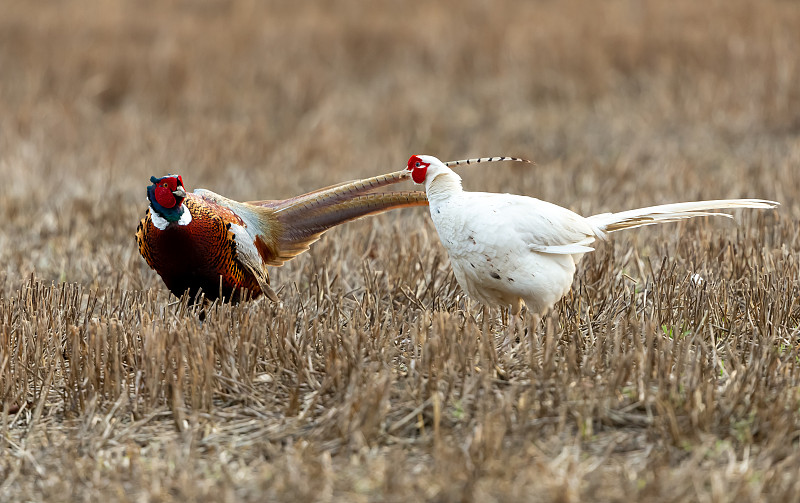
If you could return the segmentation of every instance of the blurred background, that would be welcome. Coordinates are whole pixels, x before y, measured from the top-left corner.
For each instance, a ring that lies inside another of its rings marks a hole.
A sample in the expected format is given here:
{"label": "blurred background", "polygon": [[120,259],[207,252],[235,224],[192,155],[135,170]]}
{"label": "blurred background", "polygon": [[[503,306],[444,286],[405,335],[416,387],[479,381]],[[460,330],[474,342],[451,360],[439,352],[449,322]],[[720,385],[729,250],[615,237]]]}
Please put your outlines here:
{"label": "blurred background", "polygon": [[[281,198],[336,182],[400,169],[411,154],[428,153],[445,159],[511,154],[532,159],[538,164],[467,167],[461,171],[467,189],[516,192],[543,198],[586,214],[694,198],[765,197],[783,202],[782,215],[797,219],[800,150],[800,5],[789,1],[520,1],[516,0],[372,1],[341,0],[321,2],[200,0],[196,1],[4,1],[0,19],[0,270],[8,286],[35,271],[42,279],[145,288],[159,283],[135,250],[133,233],[146,208],[145,191],[150,174],[181,173],[189,189],[204,187],[238,200]],[[430,226],[422,209],[384,215],[373,225]]]}

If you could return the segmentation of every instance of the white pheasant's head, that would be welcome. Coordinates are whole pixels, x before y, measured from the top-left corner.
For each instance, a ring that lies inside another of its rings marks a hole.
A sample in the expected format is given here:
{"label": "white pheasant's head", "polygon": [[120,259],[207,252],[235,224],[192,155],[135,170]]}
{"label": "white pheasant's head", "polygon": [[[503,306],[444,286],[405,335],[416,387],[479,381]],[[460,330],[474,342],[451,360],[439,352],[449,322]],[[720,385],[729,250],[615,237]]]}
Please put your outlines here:
{"label": "white pheasant's head", "polygon": [[407,166],[407,170],[411,172],[411,176],[414,182],[418,184],[424,184],[428,181],[432,181],[439,174],[448,172],[455,174],[441,161],[435,157],[427,155],[413,155],[408,161]]}
{"label": "white pheasant's head", "polygon": [[183,212],[183,202],[187,195],[183,185],[182,177],[179,175],[166,175],[159,178],[151,176],[150,180],[153,184],[147,187],[147,196],[153,210],[161,217],[170,222],[177,222],[181,219]]}

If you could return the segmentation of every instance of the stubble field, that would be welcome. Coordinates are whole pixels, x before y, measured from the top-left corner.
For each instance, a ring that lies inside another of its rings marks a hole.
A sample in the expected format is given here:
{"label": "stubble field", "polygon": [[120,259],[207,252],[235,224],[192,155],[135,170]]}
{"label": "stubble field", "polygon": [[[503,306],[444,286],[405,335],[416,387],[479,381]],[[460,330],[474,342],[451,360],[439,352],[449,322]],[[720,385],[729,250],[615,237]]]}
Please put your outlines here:
{"label": "stubble field", "polygon": [[[800,7],[786,1],[563,2],[478,1],[407,2],[109,1],[33,2],[9,0],[0,13],[0,499],[6,501],[420,501],[795,501],[800,491],[800,89]],[[463,167],[466,189],[521,193],[554,202],[586,215],[682,200],[755,197],[779,200],[778,211],[735,211],[735,220],[701,220],[617,234],[584,259],[570,294],[537,326],[525,315],[526,331],[507,348],[498,348],[506,322],[504,313],[469,302],[459,290],[425,208],[398,211],[335,228],[305,254],[271,273],[282,302],[214,306],[202,322],[184,300],[177,303],[139,255],[132,235],[145,210],[149,176],[179,172],[189,188],[204,187],[238,200],[287,197],[337,182],[397,170],[416,152],[451,159],[488,155],[519,155],[538,163]]]}

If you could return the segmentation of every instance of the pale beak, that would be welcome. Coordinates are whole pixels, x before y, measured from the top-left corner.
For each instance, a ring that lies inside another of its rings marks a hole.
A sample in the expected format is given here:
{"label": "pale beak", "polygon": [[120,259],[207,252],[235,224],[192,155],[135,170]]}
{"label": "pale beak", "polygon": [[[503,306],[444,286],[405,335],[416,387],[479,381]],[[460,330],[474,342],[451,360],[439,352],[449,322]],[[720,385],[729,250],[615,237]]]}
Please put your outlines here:
{"label": "pale beak", "polygon": [[179,187],[174,191],[172,191],[173,195],[177,198],[185,198],[187,194],[183,188],[184,187]]}

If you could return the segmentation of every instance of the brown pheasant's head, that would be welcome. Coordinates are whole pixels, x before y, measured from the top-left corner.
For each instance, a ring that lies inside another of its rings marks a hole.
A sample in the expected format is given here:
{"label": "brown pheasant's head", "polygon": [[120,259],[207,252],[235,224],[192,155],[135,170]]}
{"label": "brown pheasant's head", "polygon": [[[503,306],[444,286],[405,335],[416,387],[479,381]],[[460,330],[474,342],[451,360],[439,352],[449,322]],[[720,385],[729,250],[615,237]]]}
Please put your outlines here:
{"label": "brown pheasant's head", "polygon": [[166,175],[158,179],[152,175],[150,179],[152,183],[147,189],[147,194],[151,207],[156,214],[169,222],[178,222],[181,218],[186,210],[183,202],[187,195],[180,175]]}

